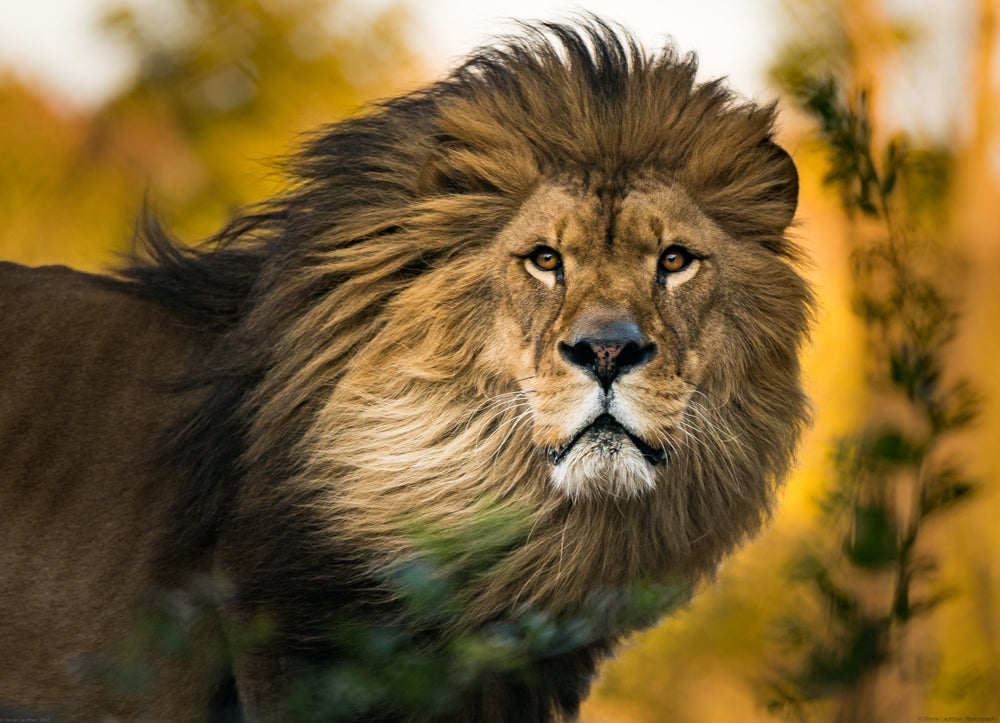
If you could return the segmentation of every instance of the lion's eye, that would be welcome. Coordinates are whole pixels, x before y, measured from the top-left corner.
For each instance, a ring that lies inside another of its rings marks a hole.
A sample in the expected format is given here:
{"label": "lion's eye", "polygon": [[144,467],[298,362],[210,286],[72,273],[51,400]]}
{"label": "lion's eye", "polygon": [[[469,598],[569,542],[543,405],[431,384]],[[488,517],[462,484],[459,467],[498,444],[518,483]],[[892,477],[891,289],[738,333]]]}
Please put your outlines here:
{"label": "lion's eye", "polygon": [[562,266],[562,259],[558,252],[547,246],[540,246],[531,252],[529,258],[537,269],[548,272],[558,271]]}
{"label": "lion's eye", "polygon": [[665,250],[660,258],[659,265],[661,273],[668,274],[676,273],[682,271],[690,265],[695,257],[690,251],[683,247],[678,245],[672,245]]}

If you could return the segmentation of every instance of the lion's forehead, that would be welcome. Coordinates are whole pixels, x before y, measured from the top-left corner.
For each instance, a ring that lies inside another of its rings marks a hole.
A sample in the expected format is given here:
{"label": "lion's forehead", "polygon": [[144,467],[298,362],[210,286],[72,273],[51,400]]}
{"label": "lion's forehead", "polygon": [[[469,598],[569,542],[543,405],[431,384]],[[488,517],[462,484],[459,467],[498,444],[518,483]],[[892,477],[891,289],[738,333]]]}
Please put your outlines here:
{"label": "lion's forehead", "polygon": [[540,243],[552,244],[568,257],[568,262],[591,266],[612,261],[621,262],[657,254],[665,244],[677,239],[705,243],[718,240],[721,234],[717,228],[678,185],[645,182],[640,184],[622,184],[612,187],[584,188],[574,184],[554,184],[542,187],[528,200],[502,236],[508,245],[514,245],[523,253]]}

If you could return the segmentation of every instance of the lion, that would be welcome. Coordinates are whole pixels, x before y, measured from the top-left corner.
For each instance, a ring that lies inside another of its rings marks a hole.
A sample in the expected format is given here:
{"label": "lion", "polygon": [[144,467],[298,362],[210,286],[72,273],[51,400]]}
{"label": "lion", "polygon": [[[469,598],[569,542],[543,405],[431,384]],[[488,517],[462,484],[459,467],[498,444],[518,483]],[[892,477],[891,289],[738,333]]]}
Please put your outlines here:
{"label": "lion", "polygon": [[[136,255],[112,276],[94,276],[62,268],[0,267],[3,395],[0,399],[0,573],[0,706],[72,720],[119,718],[288,720],[296,715],[379,721],[545,721],[574,719],[599,664],[634,626],[650,624],[666,603],[640,620],[621,613],[650,583],[679,591],[684,600],[768,520],[809,414],[799,363],[813,302],[791,227],[799,196],[796,165],[775,140],[776,107],[738,99],[721,81],[695,83],[697,60],[671,48],[648,55],[627,32],[595,19],[533,26],[474,53],[447,78],[317,132],[294,159],[289,191],[239,214],[205,245],[186,247],[144,215]],[[454,641],[515,629],[526,614],[550,621],[584,621],[587,634],[530,651],[526,666],[500,665],[439,683],[436,708],[409,709],[392,693],[336,714],[317,714],[318,686],[299,685],[358,653],[337,630],[398,630],[420,651],[452,650]],[[426,615],[413,612],[396,582],[408,566],[451,584],[446,604]],[[191,654],[173,657],[144,623],[143,610],[173,611]],[[143,685],[111,684],[93,671],[143,649]],[[470,543],[430,568],[418,528]],[[482,515],[499,511],[501,544],[479,544]]]}

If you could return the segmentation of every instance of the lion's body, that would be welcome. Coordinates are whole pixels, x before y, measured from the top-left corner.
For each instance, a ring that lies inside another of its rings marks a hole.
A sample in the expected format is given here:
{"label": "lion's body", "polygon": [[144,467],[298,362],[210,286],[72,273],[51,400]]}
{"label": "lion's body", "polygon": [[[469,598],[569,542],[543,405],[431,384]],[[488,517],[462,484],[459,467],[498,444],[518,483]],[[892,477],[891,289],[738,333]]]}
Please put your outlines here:
{"label": "lion's body", "polygon": [[[170,423],[191,406],[182,396],[165,394],[151,383],[178,375],[190,351],[188,335],[173,314],[159,306],[111,288],[103,279],[56,266],[35,270],[0,263],[0,508],[3,520],[0,529],[0,702],[27,711],[44,711],[96,721],[107,709],[129,719],[141,713],[136,707],[113,702],[98,684],[78,685],[89,655],[109,653],[109,641],[125,641],[133,629],[136,600],[153,584],[152,556],[157,521],[177,489],[152,471],[153,453]],[[175,670],[166,690],[156,690],[145,713],[158,710],[173,719],[196,715],[205,707],[204,673],[191,666],[186,674]]]}
{"label": "lion's body", "polygon": [[[176,690],[180,709],[225,701],[227,671],[202,671],[200,660],[224,646],[244,714],[265,719],[277,716],[289,684],[351,658],[358,646],[338,636],[346,624],[414,635],[422,652],[452,652],[455,641],[538,615],[560,622],[587,616],[583,638],[557,639],[511,670],[503,664],[468,679],[451,664],[446,700],[427,709],[388,695],[348,705],[358,720],[544,721],[574,715],[598,663],[629,625],[630,594],[650,582],[688,588],[711,576],[722,557],[759,529],[786,474],[806,412],[797,356],[808,325],[810,292],[794,268],[797,251],[785,234],[798,200],[795,166],[772,139],[774,110],[736,102],[719,84],[694,85],[695,63],[668,52],[654,59],[597,22],[588,27],[547,26],[501,48],[483,50],[445,81],[325,130],[299,156],[292,190],[226,226],[207,250],[184,249],[152,224],[145,229],[145,251],[116,282],[59,272],[4,271],[1,333],[15,337],[3,359],[3,405],[0,501],[19,511],[0,563],[2,582],[0,644],[22,647],[34,673],[0,671],[0,702],[46,711],[86,704],[84,719],[102,700],[60,677],[65,656],[112,646],[132,627],[127,611],[165,599],[208,600],[208,613],[192,615],[197,654],[188,666],[158,665],[155,685],[109,705],[154,707],[159,690]],[[451,598],[430,614],[410,608],[394,574],[428,560],[415,528],[463,541],[429,575],[451,588]],[[512,527],[498,548],[476,542],[481,520],[497,511]],[[247,628],[263,620],[273,629],[265,642],[247,645]]]}

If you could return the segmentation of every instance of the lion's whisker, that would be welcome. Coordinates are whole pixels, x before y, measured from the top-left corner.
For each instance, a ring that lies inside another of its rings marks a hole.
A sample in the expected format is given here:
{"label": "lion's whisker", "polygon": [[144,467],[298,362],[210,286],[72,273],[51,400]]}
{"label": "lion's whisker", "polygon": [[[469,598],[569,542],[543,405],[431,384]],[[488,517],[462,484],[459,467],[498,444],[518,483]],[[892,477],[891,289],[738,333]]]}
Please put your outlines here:
{"label": "lion's whisker", "polygon": [[[742,497],[745,493],[740,481],[732,451],[727,444],[721,443],[712,446],[720,452],[725,465],[728,470],[728,478],[734,491]],[[701,429],[690,420],[687,420],[688,425],[702,434],[703,438],[700,442],[703,447],[707,440],[713,440],[726,441],[718,438],[718,428],[713,425],[711,421],[700,414],[696,404],[689,404],[687,408],[695,413],[699,420],[707,424],[717,434],[713,435]]]}

